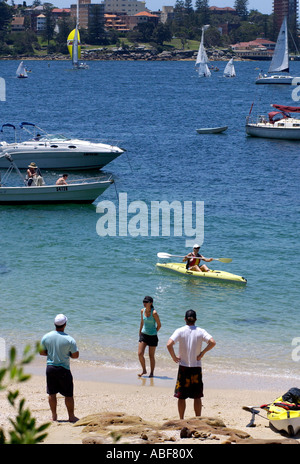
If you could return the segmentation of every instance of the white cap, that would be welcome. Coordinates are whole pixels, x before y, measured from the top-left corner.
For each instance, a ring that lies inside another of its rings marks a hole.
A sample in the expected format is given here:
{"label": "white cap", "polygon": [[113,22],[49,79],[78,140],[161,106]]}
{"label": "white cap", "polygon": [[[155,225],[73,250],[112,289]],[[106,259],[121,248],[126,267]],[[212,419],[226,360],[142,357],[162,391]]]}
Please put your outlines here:
{"label": "white cap", "polygon": [[62,314],[58,314],[55,318],[54,320],[54,324],[57,326],[63,326],[67,321],[68,320],[66,316]]}
{"label": "white cap", "polygon": [[200,248],[200,245],[196,244],[194,244],[193,248]]}

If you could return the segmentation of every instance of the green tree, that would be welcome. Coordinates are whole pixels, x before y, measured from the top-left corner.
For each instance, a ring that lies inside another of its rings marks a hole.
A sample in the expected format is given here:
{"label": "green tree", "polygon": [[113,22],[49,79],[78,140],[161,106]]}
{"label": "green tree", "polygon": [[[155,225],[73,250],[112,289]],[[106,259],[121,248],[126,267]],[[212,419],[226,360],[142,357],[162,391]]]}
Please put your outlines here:
{"label": "green tree", "polygon": [[201,25],[208,24],[210,23],[210,17],[209,4],[208,0],[196,0],[195,8],[196,10],[196,14],[198,15],[199,19]]}
{"label": "green tree", "polygon": [[16,349],[12,347],[9,354],[9,360],[4,367],[0,368],[0,390],[7,390],[7,400],[15,409],[17,413],[15,419],[9,419],[13,429],[9,431],[9,438],[7,438],[4,430],[0,427],[0,444],[37,444],[44,440],[47,435],[44,431],[49,427],[50,423],[45,423],[38,427],[36,425],[36,420],[31,415],[30,410],[25,408],[25,398],[19,399],[19,390],[10,390],[8,385],[12,382],[23,382],[29,379],[31,377],[23,372],[24,365],[25,365],[31,362],[39,350],[39,344],[37,344],[33,353],[28,345],[25,349],[22,358],[18,363]]}
{"label": "green tree", "polygon": [[157,27],[154,30],[152,36],[153,41],[159,45],[163,45],[163,42],[166,41],[170,41],[172,37],[172,34],[169,26],[165,24],[161,23],[158,23]]}
{"label": "green tree", "polygon": [[248,7],[247,9],[248,4],[248,0],[235,0],[234,7],[236,10],[238,15],[241,19],[246,20],[248,16]]}
{"label": "green tree", "polygon": [[13,15],[13,8],[7,5],[5,1],[0,1],[0,42],[4,40],[8,31],[9,26]]}
{"label": "green tree", "polygon": [[44,14],[46,18],[45,29],[42,35],[45,41],[46,39],[49,46],[50,40],[54,38],[55,21],[53,17],[52,12],[53,7],[52,4],[44,4]]}

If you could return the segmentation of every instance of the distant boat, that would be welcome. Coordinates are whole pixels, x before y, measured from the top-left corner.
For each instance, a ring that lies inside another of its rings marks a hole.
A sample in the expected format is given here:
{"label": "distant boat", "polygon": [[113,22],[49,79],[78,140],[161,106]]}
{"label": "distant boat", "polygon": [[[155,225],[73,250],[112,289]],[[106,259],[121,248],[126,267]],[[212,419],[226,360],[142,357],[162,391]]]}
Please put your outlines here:
{"label": "distant boat", "polygon": [[269,138],[289,140],[300,140],[300,119],[291,117],[290,113],[300,113],[300,107],[293,107],[274,104],[270,106],[276,108],[266,116],[258,116],[257,120],[252,122],[249,115],[246,121],[246,133],[251,136],[263,138]]}
{"label": "distant boat", "polygon": [[19,65],[16,72],[17,78],[28,78],[27,72],[23,62],[23,60]]}
{"label": "distant boat", "polygon": [[72,61],[74,70],[75,69],[87,69],[90,67],[86,64],[79,61],[81,57],[81,46],[79,30],[79,24],[78,1],[77,3],[77,8],[76,27],[70,33],[67,39],[67,45]]}
{"label": "distant boat", "polygon": [[[287,18],[286,15],[281,26],[271,63],[269,68],[268,73],[273,73],[284,72],[289,73],[289,61],[288,38],[288,33]],[[256,84],[285,84],[292,85],[294,77],[287,75],[282,75],[278,74],[269,76],[261,72],[256,80]]]}
{"label": "distant boat", "polygon": [[236,77],[235,66],[234,68],[233,59],[232,57],[227,64],[224,70],[223,76],[226,77]]}
{"label": "distant boat", "polygon": [[202,34],[198,52],[195,65],[195,66],[199,68],[197,69],[199,77],[209,77],[211,76],[211,72],[208,66],[209,61],[204,47],[204,31],[210,26],[208,25],[202,27]]}
{"label": "distant boat", "polygon": [[202,134],[208,134],[221,133],[227,130],[228,128],[228,126],[224,126],[220,127],[206,128],[196,129],[197,133]]}

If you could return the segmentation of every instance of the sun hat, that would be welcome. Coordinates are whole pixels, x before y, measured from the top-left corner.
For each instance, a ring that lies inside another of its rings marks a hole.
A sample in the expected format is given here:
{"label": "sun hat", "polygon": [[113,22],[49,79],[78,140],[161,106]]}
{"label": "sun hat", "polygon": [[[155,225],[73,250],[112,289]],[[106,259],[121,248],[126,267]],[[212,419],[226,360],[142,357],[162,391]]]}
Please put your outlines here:
{"label": "sun hat", "polygon": [[194,244],[193,248],[200,248],[200,245],[196,244]]}
{"label": "sun hat", "polygon": [[28,165],[29,168],[33,168],[36,169],[37,167],[36,163],[32,162]]}
{"label": "sun hat", "polygon": [[57,326],[63,326],[67,321],[68,320],[66,316],[62,314],[58,314],[55,318],[54,320],[54,324]]}

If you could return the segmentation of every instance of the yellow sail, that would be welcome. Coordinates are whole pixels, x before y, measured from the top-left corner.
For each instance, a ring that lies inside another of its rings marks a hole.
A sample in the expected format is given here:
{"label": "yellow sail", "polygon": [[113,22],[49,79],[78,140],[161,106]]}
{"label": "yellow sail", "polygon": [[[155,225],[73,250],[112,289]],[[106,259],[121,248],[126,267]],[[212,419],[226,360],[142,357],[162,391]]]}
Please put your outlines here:
{"label": "yellow sail", "polygon": [[[75,33],[76,29],[73,29],[70,33],[67,39],[67,44],[68,48],[71,58],[73,58],[73,42],[75,37]],[[78,40],[78,60],[81,56],[81,50],[80,35],[78,30],[78,36],[77,34]]]}

